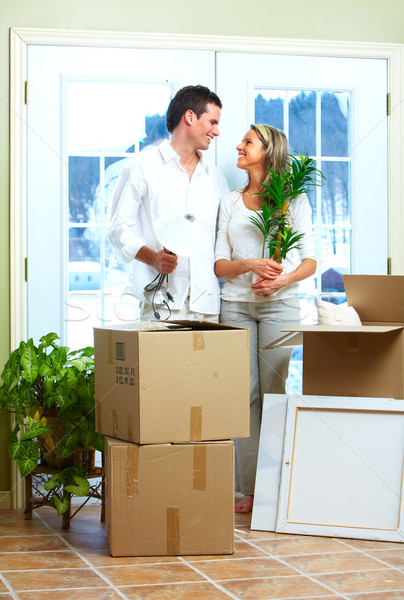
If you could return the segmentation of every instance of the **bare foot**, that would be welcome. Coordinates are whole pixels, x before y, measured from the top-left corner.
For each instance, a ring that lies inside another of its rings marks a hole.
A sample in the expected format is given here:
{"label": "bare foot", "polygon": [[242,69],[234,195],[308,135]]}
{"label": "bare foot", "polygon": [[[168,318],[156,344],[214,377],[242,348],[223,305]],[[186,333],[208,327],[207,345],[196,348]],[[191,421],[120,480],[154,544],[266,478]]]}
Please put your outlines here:
{"label": "bare foot", "polygon": [[247,495],[242,498],[242,500],[235,505],[235,512],[240,513],[248,513],[252,511],[253,502],[253,498],[255,498],[251,495]]}

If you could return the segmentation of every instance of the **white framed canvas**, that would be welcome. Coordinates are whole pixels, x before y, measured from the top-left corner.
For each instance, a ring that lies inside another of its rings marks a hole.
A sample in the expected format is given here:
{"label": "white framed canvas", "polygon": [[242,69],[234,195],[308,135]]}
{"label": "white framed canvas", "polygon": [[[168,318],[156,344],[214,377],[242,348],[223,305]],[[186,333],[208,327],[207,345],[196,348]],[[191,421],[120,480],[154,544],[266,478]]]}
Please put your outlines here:
{"label": "white framed canvas", "polygon": [[345,398],[298,396],[288,396],[285,432],[276,524],[277,532],[403,542],[404,538],[402,513],[403,499],[404,427],[404,400],[365,398]]}
{"label": "white framed canvas", "polygon": [[275,531],[278,506],[278,500],[282,461],[288,396],[284,394],[264,394],[263,399],[261,428],[253,506],[251,524],[251,529],[265,531]]}

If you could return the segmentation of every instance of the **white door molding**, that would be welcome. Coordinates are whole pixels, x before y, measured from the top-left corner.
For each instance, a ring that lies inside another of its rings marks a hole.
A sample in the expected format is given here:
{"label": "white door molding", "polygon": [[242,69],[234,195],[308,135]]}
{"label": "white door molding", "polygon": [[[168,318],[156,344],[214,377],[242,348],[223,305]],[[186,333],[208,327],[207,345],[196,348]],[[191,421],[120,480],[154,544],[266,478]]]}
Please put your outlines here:
{"label": "white door molding", "polygon": [[[344,42],[225,36],[117,32],[22,28],[10,28],[10,307],[10,349],[16,348],[27,333],[25,268],[26,246],[26,119],[25,84],[27,73],[27,44],[47,45],[155,48],[202,49],[217,51],[258,52],[262,53],[371,58],[388,59],[391,97],[391,114],[389,126],[389,152],[390,156],[389,189],[390,256],[392,260],[392,274],[404,274],[404,246],[401,241],[404,228],[404,176],[401,169],[404,159],[404,44],[375,44],[356,42]],[[369,165],[369,178],[377,165],[377,156],[374,165]]]}

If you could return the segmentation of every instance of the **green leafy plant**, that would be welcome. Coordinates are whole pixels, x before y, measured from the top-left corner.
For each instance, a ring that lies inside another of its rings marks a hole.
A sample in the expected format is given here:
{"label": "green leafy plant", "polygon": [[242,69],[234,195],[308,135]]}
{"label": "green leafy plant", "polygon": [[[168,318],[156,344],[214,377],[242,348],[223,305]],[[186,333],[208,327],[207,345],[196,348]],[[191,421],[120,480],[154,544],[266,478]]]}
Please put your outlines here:
{"label": "green leafy plant", "polygon": [[266,247],[269,252],[269,257],[279,263],[284,259],[289,251],[294,248],[299,248],[303,234],[299,234],[293,230],[289,223],[288,210],[291,202],[300,194],[307,193],[314,186],[322,185],[321,179],[325,179],[323,173],[315,167],[315,160],[305,155],[298,154],[289,156],[290,160],[277,174],[273,169],[268,169],[271,174],[270,185],[263,184],[259,195],[264,198],[260,211],[254,211],[256,215],[250,217],[251,222],[259,228],[263,236],[262,257],[264,257]]}
{"label": "green leafy plant", "polygon": [[70,502],[69,494],[80,496],[87,496],[90,489],[89,481],[85,478],[86,470],[80,469],[76,466],[64,468],[62,471],[51,476],[44,484],[44,491],[51,491],[50,503],[54,505],[59,515],[63,514],[69,508]]}
{"label": "green leafy plant", "polygon": [[[41,337],[39,345],[35,346],[32,338],[26,342],[22,341],[17,349],[12,352],[2,372],[2,384],[0,388],[0,410],[15,414],[15,428],[10,432],[9,452],[10,458],[17,461],[17,466],[22,477],[28,475],[36,468],[41,457],[43,461],[53,467],[50,458],[60,462],[59,472],[50,478],[46,485],[55,487],[44,488],[55,491],[50,500],[60,515],[68,509],[69,497],[60,493],[60,485],[65,491],[78,495],[87,495],[90,486],[81,469],[74,465],[74,455],[77,449],[87,449],[94,448],[103,452],[104,446],[104,436],[95,432],[94,365],[93,348],[89,347],[74,351],[56,343],[58,337],[54,332]],[[62,467],[62,460],[67,458],[67,465]]]}

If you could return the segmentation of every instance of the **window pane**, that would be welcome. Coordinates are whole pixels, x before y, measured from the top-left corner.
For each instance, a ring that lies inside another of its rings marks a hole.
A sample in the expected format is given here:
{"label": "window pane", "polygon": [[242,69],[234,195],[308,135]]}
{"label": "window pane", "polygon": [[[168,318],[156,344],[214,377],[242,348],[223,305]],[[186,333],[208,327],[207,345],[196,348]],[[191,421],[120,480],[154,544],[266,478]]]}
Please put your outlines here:
{"label": "window pane", "polygon": [[93,205],[95,194],[100,178],[99,157],[70,156],[68,161],[69,171],[69,216],[70,222],[77,223],[83,223],[91,221],[93,217]]}
{"label": "window pane", "polygon": [[351,231],[348,229],[327,228],[322,230],[321,259],[321,292],[343,292],[344,288],[342,279],[342,275],[350,272],[350,267],[351,261],[350,257],[351,237]]}
{"label": "window pane", "polygon": [[99,290],[101,286],[101,268],[99,263],[91,261],[69,261],[69,291],[95,290]]}
{"label": "window pane", "polygon": [[321,169],[326,178],[324,185],[321,191],[322,205],[322,223],[326,225],[342,225],[346,226],[351,224],[349,194],[349,184],[350,164],[346,162],[334,161],[330,162],[323,162]]}
{"label": "window pane", "polygon": [[100,257],[99,228],[95,227],[69,227],[69,261],[91,261],[100,263]]}
{"label": "window pane", "polygon": [[326,156],[347,157],[349,152],[349,138],[348,119],[350,108],[350,94],[347,92],[340,93],[334,92],[323,92],[321,96],[321,137],[322,155]]}
{"label": "window pane", "polygon": [[143,84],[131,82],[91,82],[73,81],[67,83],[67,144],[69,152],[80,151],[96,151],[125,152],[140,140],[149,137],[145,116],[161,116],[165,112],[171,97],[172,89],[170,84]]}
{"label": "window pane", "polygon": [[104,195],[103,197],[100,188],[96,191],[99,195],[105,214],[110,203],[112,195],[122,170],[130,158],[124,158],[116,157],[114,158],[108,157],[105,158],[104,183]]}
{"label": "window pane", "polygon": [[302,92],[289,92],[290,96],[289,109],[289,144],[292,153],[298,152],[302,154],[307,154],[314,157],[316,153],[316,102],[317,96],[316,92]]}
{"label": "window pane", "polygon": [[284,100],[285,92],[281,91],[273,90],[255,89],[255,115],[254,120],[256,124],[265,124],[270,125],[279,129],[284,130]]}

